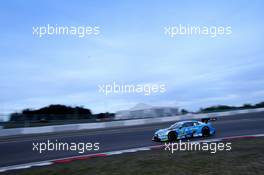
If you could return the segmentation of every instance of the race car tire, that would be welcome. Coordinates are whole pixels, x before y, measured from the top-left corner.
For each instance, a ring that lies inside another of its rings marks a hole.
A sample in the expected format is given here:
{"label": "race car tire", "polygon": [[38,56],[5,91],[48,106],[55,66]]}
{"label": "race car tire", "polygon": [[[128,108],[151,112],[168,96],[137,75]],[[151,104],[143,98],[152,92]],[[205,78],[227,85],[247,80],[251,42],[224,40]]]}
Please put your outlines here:
{"label": "race car tire", "polygon": [[177,140],[177,133],[174,131],[170,131],[168,134],[168,139],[169,141],[173,141]]}
{"label": "race car tire", "polygon": [[210,136],[210,129],[206,126],[202,128],[202,136],[205,137]]}
{"label": "race car tire", "polygon": [[187,138],[194,138],[194,132],[190,135],[189,134]]}

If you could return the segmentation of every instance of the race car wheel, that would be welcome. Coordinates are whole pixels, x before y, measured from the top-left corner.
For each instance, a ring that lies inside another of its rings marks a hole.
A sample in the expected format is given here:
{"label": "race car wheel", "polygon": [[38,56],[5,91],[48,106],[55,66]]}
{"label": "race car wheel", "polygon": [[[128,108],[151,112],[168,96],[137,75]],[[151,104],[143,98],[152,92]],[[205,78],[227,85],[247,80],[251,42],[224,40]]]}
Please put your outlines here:
{"label": "race car wheel", "polygon": [[194,132],[190,135],[189,136],[188,138],[194,138]]}
{"label": "race car wheel", "polygon": [[168,140],[171,141],[175,141],[177,138],[177,133],[174,131],[172,131],[168,133]]}
{"label": "race car wheel", "polygon": [[202,136],[205,137],[210,135],[210,129],[207,127],[203,127],[202,130]]}

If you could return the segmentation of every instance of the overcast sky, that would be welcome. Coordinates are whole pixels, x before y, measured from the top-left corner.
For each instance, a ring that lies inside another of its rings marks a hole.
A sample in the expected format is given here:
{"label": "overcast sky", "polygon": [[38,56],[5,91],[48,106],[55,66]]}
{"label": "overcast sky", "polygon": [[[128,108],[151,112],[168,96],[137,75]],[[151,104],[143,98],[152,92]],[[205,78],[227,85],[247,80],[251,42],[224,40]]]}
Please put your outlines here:
{"label": "overcast sky", "polygon": [[[115,111],[129,108],[138,103],[145,103],[153,105],[177,106],[191,110],[195,110],[201,107],[220,104],[239,105],[246,103],[256,103],[264,100],[264,56],[263,52],[264,42],[264,2],[260,0],[244,0],[238,1],[224,0],[220,2],[212,1],[144,1],[140,0],[128,1],[108,1],[104,0],[98,1],[32,1],[13,0],[1,2],[0,9],[0,113],[6,113],[27,108],[37,108],[52,104],[80,105],[89,108],[94,112]],[[32,35],[32,27],[46,24],[74,26],[100,26],[100,36],[92,36],[81,38],[66,36],[62,37],[54,36],[39,38]],[[98,85],[114,82],[134,84],[141,83],[165,83],[167,88],[166,93],[147,96],[140,94],[115,94],[107,96],[98,92]],[[209,36],[183,36],[171,38],[164,34],[164,26],[180,25],[178,24],[205,26],[232,26],[232,34],[213,38]]]}

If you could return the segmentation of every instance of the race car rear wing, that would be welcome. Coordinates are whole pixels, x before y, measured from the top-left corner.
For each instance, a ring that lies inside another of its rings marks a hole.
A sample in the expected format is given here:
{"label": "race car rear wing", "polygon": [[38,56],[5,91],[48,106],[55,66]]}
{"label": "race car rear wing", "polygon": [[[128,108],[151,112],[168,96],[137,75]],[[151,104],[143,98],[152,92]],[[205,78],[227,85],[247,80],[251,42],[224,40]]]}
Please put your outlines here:
{"label": "race car rear wing", "polygon": [[201,122],[206,123],[208,123],[210,121],[216,121],[218,119],[215,117],[206,117],[208,118],[203,118],[202,117]]}

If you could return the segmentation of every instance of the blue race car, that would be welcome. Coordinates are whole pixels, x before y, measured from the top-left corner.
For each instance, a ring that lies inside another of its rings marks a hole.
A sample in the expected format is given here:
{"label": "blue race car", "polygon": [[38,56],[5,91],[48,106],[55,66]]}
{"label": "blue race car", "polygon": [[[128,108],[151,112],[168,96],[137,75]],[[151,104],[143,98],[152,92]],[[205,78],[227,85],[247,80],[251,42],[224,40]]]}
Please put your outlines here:
{"label": "blue race car", "polygon": [[155,133],[152,139],[154,141],[174,141],[179,139],[197,137],[202,137],[214,135],[216,131],[216,129],[212,127],[210,123],[208,123],[208,120],[205,120],[205,122],[202,122],[194,120],[189,120],[191,121],[181,121],[174,124],[169,127],[170,128],[161,129],[155,132]]}

